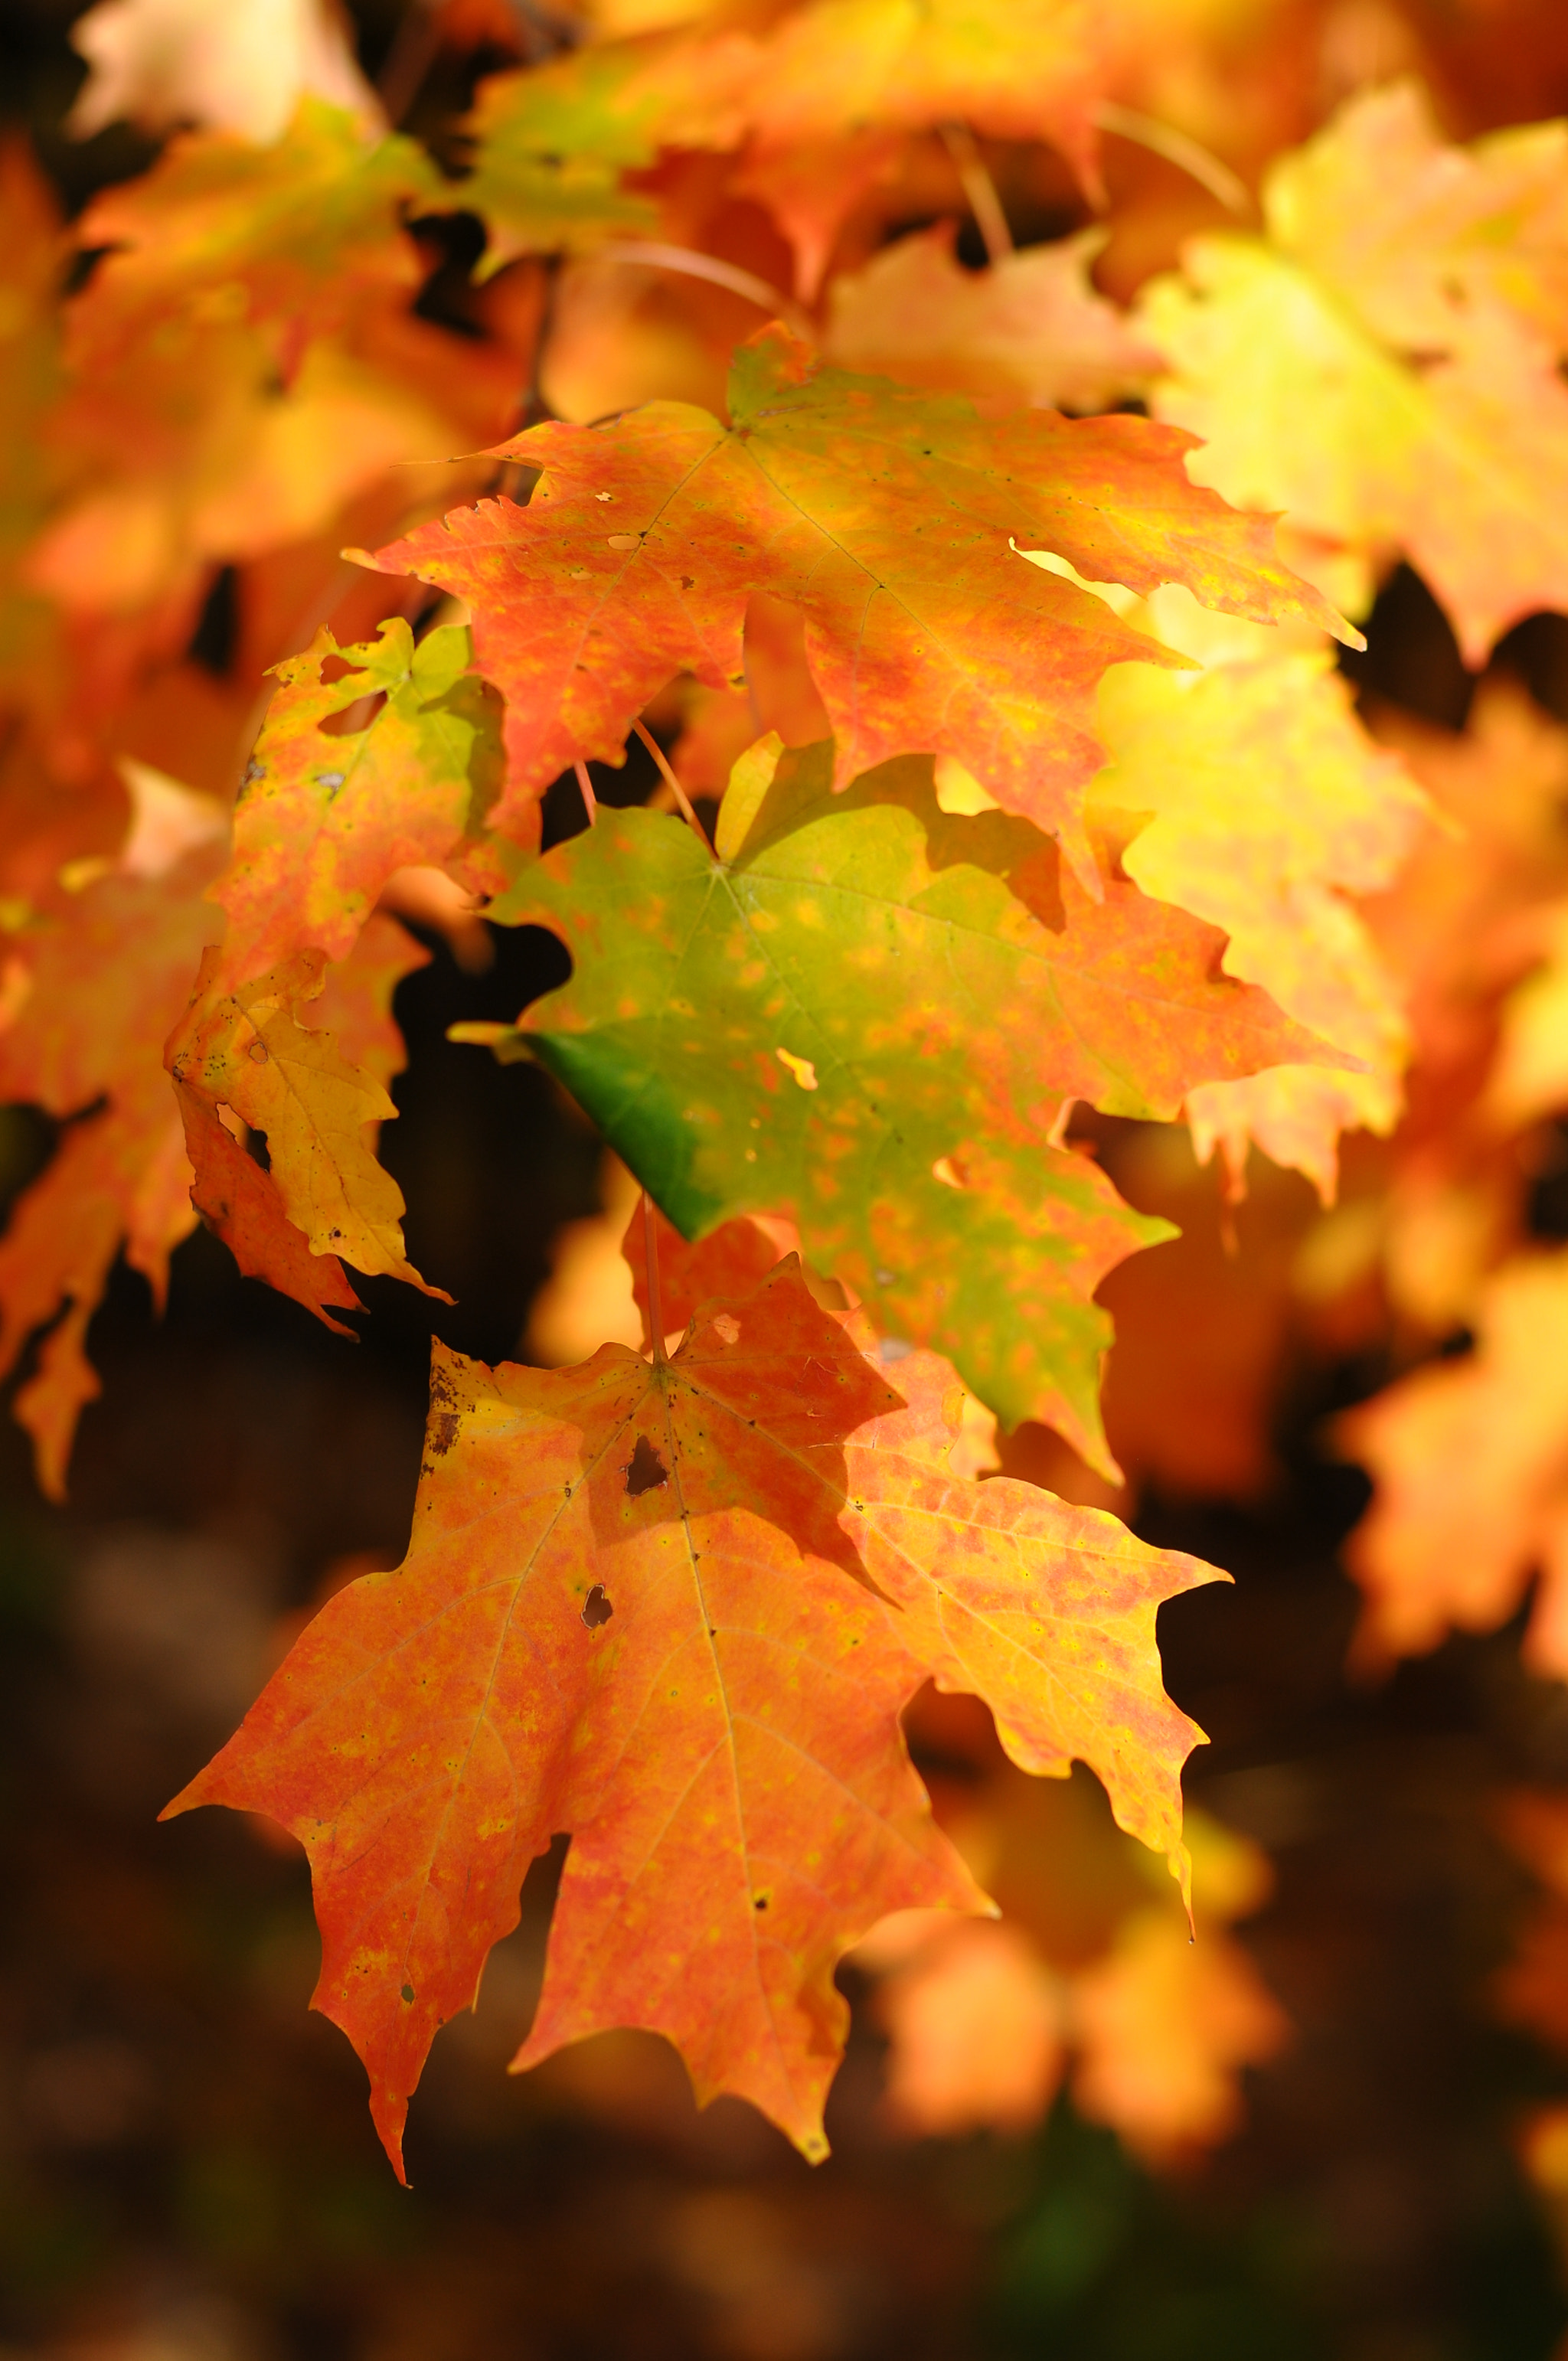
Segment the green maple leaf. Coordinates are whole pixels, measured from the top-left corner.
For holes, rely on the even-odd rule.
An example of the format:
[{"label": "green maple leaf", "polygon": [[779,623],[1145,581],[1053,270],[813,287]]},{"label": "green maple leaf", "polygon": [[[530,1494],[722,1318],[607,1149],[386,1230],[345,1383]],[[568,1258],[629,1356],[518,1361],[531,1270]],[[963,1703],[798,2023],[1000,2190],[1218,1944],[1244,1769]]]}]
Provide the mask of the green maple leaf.
[{"label": "green maple leaf", "polygon": [[773,776],[766,741],[739,766],[720,820],[718,860],[679,822],[637,810],[611,814],[521,873],[490,915],[551,926],[573,950],[577,973],[507,1031],[468,1027],[507,1054],[534,1054],[569,1088],[685,1235],[695,1237],[738,1213],[789,1207],[811,1257],[854,1286],[882,1331],[939,1348],[1006,1422],[1045,1418],[1106,1466],[1096,1400],[1110,1323],[1091,1297],[1110,1267],[1169,1227],[1128,1211],[1091,1161],[1050,1145],[1051,1128],[1069,1098],[1127,1115],[1170,1116],[1193,1082],[1325,1053],[1263,994],[1223,977],[1219,933],[1116,881],[1097,904],[1078,887],[1047,837],[1010,815],[948,818],[936,806],[929,760],[905,757],[834,796],[830,745],[784,754]]}]

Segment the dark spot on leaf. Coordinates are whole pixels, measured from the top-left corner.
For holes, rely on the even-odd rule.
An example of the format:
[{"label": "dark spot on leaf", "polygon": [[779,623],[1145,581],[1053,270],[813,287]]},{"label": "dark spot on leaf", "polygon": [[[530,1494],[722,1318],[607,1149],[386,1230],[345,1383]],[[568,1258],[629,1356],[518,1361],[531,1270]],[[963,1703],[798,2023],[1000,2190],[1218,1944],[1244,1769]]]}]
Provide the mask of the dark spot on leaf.
[{"label": "dark spot on leaf", "polygon": [[613,1607],[602,1585],[597,1584],[589,1590],[582,1610],[582,1620],[589,1630],[598,1630],[609,1620],[613,1613]]},{"label": "dark spot on leaf", "polygon": [[763,1894],[754,1896],[754,1909],[759,1912],[766,1910],[769,1905],[769,1898],[767,1894]]},{"label": "dark spot on leaf", "polygon": [[443,1455],[453,1447],[457,1438],[460,1425],[459,1415],[451,1411],[434,1411],[431,1416],[427,1437],[429,1451],[435,1455]]},{"label": "dark spot on leaf", "polygon": [[626,1489],[629,1496],[636,1498],[652,1489],[663,1488],[668,1481],[667,1471],[652,1442],[645,1436],[638,1436],[631,1459],[625,1468]]},{"label": "dark spot on leaf", "polygon": [[400,1996],[405,2004],[411,2004],[414,2001],[415,1995],[414,1989],[411,1983],[405,1982],[400,1991]]}]

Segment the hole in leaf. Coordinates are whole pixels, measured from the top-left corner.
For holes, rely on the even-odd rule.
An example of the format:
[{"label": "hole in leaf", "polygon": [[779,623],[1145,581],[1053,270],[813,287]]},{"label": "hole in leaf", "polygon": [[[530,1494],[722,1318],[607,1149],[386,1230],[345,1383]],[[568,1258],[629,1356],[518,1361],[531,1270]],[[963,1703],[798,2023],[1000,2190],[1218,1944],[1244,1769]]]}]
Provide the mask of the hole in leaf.
[{"label": "hole in leaf", "polygon": [[634,1499],[653,1488],[663,1488],[668,1481],[667,1471],[652,1442],[645,1436],[640,1436],[625,1470],[627,1494]]},{"label": "hole in leaf", "polygon": [[387,699],[385,691],[377,691],[360,697],[340,711],[325,718],[317,726],[322,734],[334,738],[357,736],[368,729],[385,707]]},{"label": "hole in leaf", "polygon": [[400,1996],[405,2004],[411,2004],[414,2001],[415,1995],[414,1989],[411,1984],[405,1982],[400,1991]]},{"label": "hole in leaf", "polygon": [[582,1610],[582,1620],[589,1630],[599,1630],[609,1620],[613,1613],[613,1607],[602,1585],[595,1584],[588,1593]]}]

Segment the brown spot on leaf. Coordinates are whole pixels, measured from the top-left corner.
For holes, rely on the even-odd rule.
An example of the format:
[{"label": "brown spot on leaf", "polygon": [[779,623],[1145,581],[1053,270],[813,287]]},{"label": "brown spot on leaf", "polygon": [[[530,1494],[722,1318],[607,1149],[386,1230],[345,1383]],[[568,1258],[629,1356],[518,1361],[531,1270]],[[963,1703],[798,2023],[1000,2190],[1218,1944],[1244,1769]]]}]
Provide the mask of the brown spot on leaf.
[{"label": "brown spot on leaf", "polygon": [[613,1606],[602,1585],[595,1584],[588,1593],[582,1610],[582,1620],[589,1630],[598,1630],[609,1620],[613,1613]]}]

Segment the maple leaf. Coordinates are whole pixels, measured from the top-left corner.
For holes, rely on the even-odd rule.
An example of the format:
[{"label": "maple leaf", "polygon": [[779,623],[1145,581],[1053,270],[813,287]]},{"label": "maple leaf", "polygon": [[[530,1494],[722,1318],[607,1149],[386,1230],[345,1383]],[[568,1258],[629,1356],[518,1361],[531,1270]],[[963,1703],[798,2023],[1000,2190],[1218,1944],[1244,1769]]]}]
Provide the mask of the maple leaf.
[{"label": "maple leaf", "polygon": [[165,868],[146,859],[127,867],[138,833],[134,826],[117,865],[98,859],[77,894],[55,893],[12,940],[12,1020],[0,1030],[0,1101],[32,1103],[69,1123],[57,1156],[18,1198],[0,1246],[0,1375],[14,1367],[31,1333],[64,1308],[65,1317],[42,1345],[38,1367],[16,1398],[15,1413],[34,1436],[40,1488],[59,1499],[78,1412],[99,1390],[82,1345],[120,1245],[162,1302],[170,1252],[193,1224],[180,1125],[159,1060],[159,1043],[187,994],[191,973],[216,924],[201,893],[222,858],[222,809],[186,793],[200,824]]},{"label": "maple leaf", "polygon": [[70,1126],[50,1164],[16,1201],[0,1244],[0,1377],[14,1368],[30,1335],[53,1321],[39,1345],[36,1367],[13,1398],[13,1414],[32,1437],[38,1488],[52,1500],[64,1499],[68,1464],[80,1412],[102,1389],[85,1352],[86,1333],[119,1250],[147,1278],[158,1301],[163,1296],[170,1252],[193,1224],[180,1124],[166,1100],[156,1117],[149,1109],[110,1107]]},{"label": "maple leaf", "polygon": [[1074,1980],[1072,2004],[1080,2052],[1072,2081],[1073,2105],[1089,2120],[1112,2124],[1126,2145],[1148,2163],[1169,2163],[1230,2136],[1243,2118],[1237,2069],[1268,2060],[1285,2046],[1291,2027],[1241,1945],[1218,1929],[1194,1944],[1181,1920],[1169,1911],[1150,1909],[1135,1915],[1123,1927],[1112,1955]]},{"label": "maple leaf", "polygon": [[[745,1215],[725,1222],[698,1241],[688,1241],[655,1207],[651,1210],[664,1336],[682,1334],[707,1301],[751,1292],[786,1255],[800,1252],[800,1236],[795,1222],[781,1214]],[[647,1212],[640,1196],[622,1229],[618,1251],[629,1271],[633,1302],[641,1323],[640,1343],[646,1348],[652,1343],[648,1280]]]},{"label": "maple leaf", "polygon": [[127,119],[156,134],[190,122],[234,133],[256,143],[272,143],[283,135],[302,93],[311,93],[372,122],[379,116],[376,101],[354,60],[340,15],[323,0],[99,0],[71,26],[71,42],[92,69],[66,122],[71,136],[87,138],[115,120]]},{"label": "maple leaf", "polygon": [[1050,139],[1063,151],[1091,194],[1100,194],[1094,111],[1111,72],[1113,44],[1105,10],[1091,0],[808,0],[782,16],[765,38],[750,93],[751,146],[737,187],[769,201],[797,253],[797,290],[805,300],[814,295],[838,233],[865,187],[892,165],[906,135],[955,122],[1002,138]]},{"label": "maple leaf", "polygon": [[[317,988],[311,1010],[321,1028],[300,1042],[297,1019],[304,989],[285,1014],[284,1046],[307,1059],[305,1103],[284,1130],[274,1135],[283,1164],[278,1178],[258,1165],[220,1119],[222,1073],[200,1063],[189,1010],[169,1046],[176,1060],[183,1052],[194,1082],[176,1078],[175,1088],[192,1172],[191,1200],[207,1226],[227,1245],[244,1276],[258,1278],[302,1304],[340,1334],[354,1334],[332,1316],[334,1310],[363,1308],[335,1255],[316,1247],[304,1230],[320,1210],[307,1189],[322,1159],[302,1158],[300,1137],[322,1097],[349,1117],[349,1136],[327,1185],[356,1190],[355,1216],[377,1224],[379,1243],[390,1234],[395,1256],[401,1199],[372,1159],[378,1128],[388,1106],[387,1086],[407,1063],[402,1038],[391,1013],[391,996],[401,978],[426,963],[430,955],[390,917],[378,911],[370,917],[344,959],[323,972],[313,960],[301,980]],[[270,1102],[246,1094],[245,1103],[258,1121]],[[217,993],[203,995],[209,1029]]]},{"label": "maple leaf", "polygon": [[1163,278],[1145,292],[1138,321],[1170,364],[1153,396],[1157,415],[1187,425],[1205,439],[1192,472],[1242,505],[1287,511],[1290,522],[1370,561],[1389,548],[1404,550],[1450,611],[1466,662],[1478,667],[1499,633],[1532,609],[1568,604],[1568,544],[1561,522],[1568,480],[1568,398],[1555,364],[1568,334],[1562,288],[1567,265],[1568,146],[1552,126],[1464,152],[1440,143],[1417,89],[1408,84],[1358,97],[1305,149],[1271,168],[1263,200],[1272,244],[1234,236],[1201,237],[1183,250],[1185,279]]},{"label": "maple leaf", "polygon": [[745,1211],[790,1213],[812,1260],[852,1286],[882,1328],[947,1351],[975,1392],[1009,1422],[1044,1417],[1097,1465],[1108,1466],[1096,1401],[1107,1323],[1088,1299],[1113,1263],[1167,1232],[1124,1209],[1094,1165],[1047,1144],[1052,1124],[1072,1096],[1125,1115],[1172,1115],[1195,1081],[1316,1052],[1260,995],[1214,974],[1219,939],[1198,923],[1114,883],[1091,903],[1036,829],[1003,813],[953,818],[936,808],[929,763],[909,759],[832,796],[830,747],[779,754],[774,740],[739,767],[721,814],[717,860],[680,822],[640,811],[601,812],[597,826],[527,868],[489,912],[499,922],[549,924],[572,949],[578,972],[515,1028],[459,1028],[510,1055],[534,1054],[564,1082],[687,1236]]},{"label": "maple leaf", "polygon": [[818,367],[785,330],[773,325],[740,350],[730,379],[731,431],[687,404],[655,402],[603,428],[540,425],[501,447],[508,457],[543,471],[526,509],[501,499],[453,513],[378,553],[375,564],[452,588],[469,604],[477,668],[506,695],[510,779],[493,824],[521,830],[529,802],[576,757],[620,762],[629,726],[654,692],[683,668],[714,687],[738,681],[747,598],[764,590],[803,611],[810,665],[837,733],[837,783],[905,751],[949,753],[1000,801],[1061,832],[1076,864],[1093,873],[1077,819],[1080,788],[1101,760],[1093,731],[1092,693],[1112,662],[1182,662],[1124,626],[1085,590],[1017,561],[1018,545],[1048,546],[1090,578],[1113,578],[1140,592],[1179,578],[1210,605],[1266,620],[1304,613],[1334,626],[1332,610],[1273,556],[1271,522],[1234,512],[1187,480],[1184,437],[1128,416],[1073,422],[1029,412],[981,419],[969,403]]},{"label": "maple leaf", "polygon": [[1345,1562],[1365,1596],[1354,1649],[1365,1664],[1428,1652],[1452,1629],[1491,1631],[1516,1613],[1531,1572],[1541,1576],[1522,1650],[1527,1665],[1544,1675],[1568,1675],[1568,1255],[1534,1255],[1508,1262],[1484,1283],[1472,1318],[1477,1342],[1472,1354],[1420,1370],[1336,1422],[1335,1435],[1345,1455],[1367,1466],[1377,1487],[1372,1507],[1345,1548]]},{"label": "maple leaf", "polygon": [[[397,1115],[396,1105],[375,1074],[343,1059],[331,1034],[302,1023],[302,1011],[323,989],[327,963],[319,950],[305,950],[259,978],[226,987],[225,952],[214,948],[203,960],[190,1005],[168,1045],[168,1065],[181,1089],[211,1111],[223,1105],[268,1141],[269,1182],[286,1215],[316,1257],[339,1257],[365,1273],[389,1275],[449,1301],[422,1279],[403,1254],[401,1191],[377,1160],[367,1127]],[[213,1130],[204,1126],[196,1136],[204,1146],[216,1146]],[[210,1182],[198,1163],[198,1193],[206,1193]]]},{"label": "maple leaf", "polygon": [[330,1033],[340,1055],[383,1090],[407,1068],[407,1053],[403,1037],[392,1013],[392,998],[403,979],[429,964],[432,955],[389,911],[376,910],[369,915],[351,948],[328,968],[313,1010],[323,1030]]},{"label": "maple leaf", "polygon": [[1095,137],[1090,115],[1106,64],[1105,30],[1098,12],[1084,0],[809,0],[780,18],[766,43],[765,68],[752,98],[752,122],[764,146],[803,143],[866,125],[921,129],[954,119],[1002,138],[1052,138],[1086,173],[1091,169]]},{"label": "maple leaf", "polygon": [[[160,1053],[163,1038],[184,1014],[192,980],[221,923],[205,893],[228,851],[228,818],[222,806],[133,761],[124,763],[133,817],[118,852],[66,865],[74,890],[54,889],[15,935],[5,971],[9,1021],[0,1028],[0,1101],[34,1103],[67,1122],[56,1158],[18,1198],[0,1246],[0,1375],[13,1367],[32,1333],[64,1311],[40,1346],[37,1371],[16,1394],[15,1414],[34,1436],[40,1488],[60,1498],[77,1417],[100,1389],[84,1354],[85,1334],[118,1251],[144,1276],[161,1306],[170,1253],[202,1215],[233,1247],[243,1270],[270,1280],[323,1317],[357,1302],[335,1258],[315,1255],[286,1218],[277,1186],[223,1127],[212,1103],[171,1096]],[[324,1005],[366,1068],[364,1087],[379,1113],[390,1107],[382,1087],[404,1062],[389,1001],[396,982],[427,956],[392,920],[377,917],[348,961],[331,970]],[[318,1062],[332,1053],[323,1036],[306,1037],[305,1051]]]},{"label": "maple leaf", "polygon": [[[1151,1905],[1141,1858],[1102,1818],[1090,1847],[1064,1845],[1066,1813],[1050,1814],[1050,1844],[1036,1812],[1025,1816],[1029,1842],[1009,1845],[1008,1811],[1021,1782],[992,1775],[958,1826],[970,1851],[991,1851],[1011,1899],[1003,1921],[954,1921],[937,1913],[907,1913],[883,1925],[856,1953],[856,1965],[879,1976],[876,2008],[890,2037],[888,2109],[903,2128],[926,2134],[959,2132],[984,2124],[1018,2134],[1042,2119],[1074,2050],[1073,2098],[1089,2118],[1110,2124],[1145,2161],[1167,2164],[1228,2136],[1241,2118],[1237,2068],[1271,2057],[1288,2037],[1288,2023],[1223,1923],[1259,1906],[1272,1882],[1265,1856],[1200,1811],[1189,1814],[1198,1939],[1171,1897]],[[1109,1907],[1110,1922],[1083,1952],[1090,1924]]]},{"label": "maple leaf", "polygon": [[290,1219],[271,1179],[225,1127],[213,1103],[177,1082],[175,1089],[192,1178],[188,1199],[205,1224],[229,1248],[242,1275],[261,1280],[302,1305],[338,1334],[349,1336],[355,1333],[332,1316],[334,1309],[364,1309],[335,1257],[313,1254],[302,1232]]},{"label": "maple leaf", "polygon": [[517,365],[503,350],[468,342],[457,370],[451,339],[411,313],[422,266],[401,224],[405,206],[433,198],[444,186],[419,148],[397,138],[370,143],[341,111],[307,100],[285,139],[262,150],[224,133],[175,139],[148,175],[99,197],[80,223],[80,235],[111,249],[65,310],[67,386],[44,438],[59,494],[19,572],[69,618],[124,614],[198,596],[206,562],[244,559],[320,531],[346,501],[404,465],[489,439],[514,409]]},{"label": "maple leaf", "polygon": [[52,194],[23,141],[10,137],[0,142],[0,694],[8,705],[32,702],[38,669],[49,664],[51,618],[44,602],[24,586],[18,575],[21,556],[47,515],[51,485],[39,458],[44,423],[58,394],[60,371],[57,289],[68,249]]},{"label": "maple leaf", "polygon": [[462,186],[463,203],[486,222],[488,242],[478,270],[486,278],[519,255],[590,247],[614,232],[655,230],[659,210],[648,197],[622,185],[626,170],[652,164],[662,147],[728,148],[738,144],[745,124],[740,98],[758,62],[755,44],[743,33],[588,46],[534,68],[486,78],[464,128],[476,144],[474,170]]},{"label": "maple leaf", "polygon": [[887,2111],[898,2127],[924,2136],[961,2134],[985,2125],[1018,2135],[1042,2120],[1060,2083],[1065,2060],[1063,1990],[1023,1930],[1009,1922],[963,1921],[929,1941],[877,1990],[878,2014],[889,2035]]},{"label": "maple leaf", "polygon": [[168,1809],[214,1802],[269,1812],[311,1850],[324,1960],[315,2004],[345,2028],[368,2066],[376,2123],[398,2168],[406,2103],[436,2027],[472,1998],[488,1949],[517,1923],[522,1872],[556,1829],[572,1831],[538,2014],[518,2065],[609,2025],[661,2029],[683,2053],[702,2102],[727,2089],[752,2098],[813,2158],[825,2153],[820,2104],[841,2048],[847,2011],[830,1979],[837,1958],[881,1915],[911,1905],[985,1905],[932,1821],[897,1721],[925,1674],[986,1682],[1006,1743],[1036,1768],[1058,1770],[1077,1752],[1102,1769],[1121,1813],[1179,1854],[1179,1765],[1198,1732],[1161,1692],[1153,1625],[1158,1599],[1213,1577],[1213,1569],[1139,1544],[1111,1519],[1068,1510],[1025,1486],[962,1484],[941,1466],[950,1375],[933,1363],[903,1399],[810,1297],[789,1260],[752,1297],[713,1309],[670,1362],[609,1346],[574,1371],[488,1370],[436,1347],[427,1450],[409,1558],[396,1574],[367,1576],[328,1602],[228,1745]]},{"label": "maple leaf", "polygon": [[[191,1005],[168,1043],[168,1063],[181,1092],[200,1209],[248,1275],[266,1278],[323,1316],[357,1302],[335,1259],[425,1286],[403,1255],[401,1192],[375,1158],[378,1125],[397,1112],[386,1086],[403,1063],[401,1040],[389,1012],[392,988],[427,956],[389,917],[371,917],[373,904],[399,869],[456,855],[493,793],[500,752],[486,686],[467,675],[468,634],[455,626],[437,630],[416,648],[406,621],[390,619],[373,642],[341,651],[324,628],[303,656],[286,662],[236,808],[232,861],[210,892],[228,916],[223,943],[205,958]],[[220,1106],[268,1139],[269,1171],[259,1175],[222,1127]],[[360,730],[324,735],[322,724],[370,698],[380,706]],[[347,667],[323,683],[328,660]]]},{"label": "maple leaf", "polygon": [[1037,406],[1093,412],[1142,390],[1159,366],[1159,355],[1092,286],[1089,268],[1109,233],[1098,228],[1000,258],[982,271],[965,270],[954,258],[955,225],[949,223],[894,242],[876,254],[860,271],[838,276],[828,284],[826,357],[845,368],[887,375],[910,384],[978,396],[1013,395]]},{"label": "maple leaf", "polygon": [[862,193],[894,163],[907,135],[959,120],[1000,137],[1056,139],[1090,188],[1097,187],[1094,110],[1108,74],[1108,49],[1100,10],[1080,0],[813,0],[753,30],[717,11],[693,25],[598,46],[483,83],[468,128],[478,142],[475,170],[463,194],[491,229],[487,270],[521,253],[582,246],[615,230],[656,227],[657,208],[623,182],[626,171],[652,165],[664,149],[745,149],[732,187],[768,204],[796,250],[796,287],[805,301],[814,297],[839,230]]},{"label": "maple leaf", "polygon": [[[1091,809],[1150,815],[1122,852],[1122,867],[1146,893],[1191,911],[1227,934],[1224,972],[1260,987],[1288,1015],[1358,1062],[1359,1073],[1288,1065],[1240,1080],[1200,1083],[1186,1104],[1201,1160],[1221,1141],[1234,1186],[1242,1181],[1250,1140],[1280,1164],[1304,1170],[1328,1202],[1336,1190],[1338,1134],[1359,1126],[1386,1136],[1400,1114],[1408,1037],[1398,987],[1352,900],[1389,887],[1425,825],[1431,807],[1397,754],[1375,746],[1355,718],[1345,686],[1319,650],[1228,651],[1202,673],[1171,675],[1127,665],[1108,675],[1101,694],[1100,730],[1113,759],[1091,788]],[[1168,621],[1180,594],[1159,594]]]},{"label": "maple leaf", "polygon": [[417,291],[424,272],[412,244],[399,233],[409,211],[431,209],[445,186],[418,143],[395,135],[374,138],[343,108],[313,98],[301,105],[280,141],[261,150],[223,133],[183,134],[171,139],[149,173],[99,192],[80,221],[82,244],[108,250],[67,313],[70,355],[79,364],[101,367],[116,352],[142,342],[154,324],[204,312],[287,328],[289,339],[276,347],[287,375],[309,339],[339,329],[360,305]]},{"label": "maple leaf", "polygon": [[[409,623],[398,617],[383,622],[375,642],[342,649],[323,625],[306,653],[274,668],[279,684],[247,771],[236,813],[233,857],[211,894],[227,914],[221,973],[232,987],[313,948],[334,961],[346,956],[392,874],[404,866],[440,865],[479,831],[499,785],[502,763],[495,694],[469,674],[469,634],[458,626],[439,627],[415,645]],[[325,735],[322,724],[371,697],[385,700],[363,727]],[[338,676],[323,678],[329,661]]]}]

